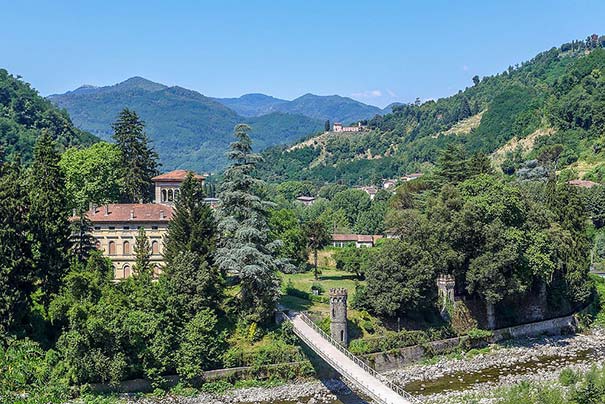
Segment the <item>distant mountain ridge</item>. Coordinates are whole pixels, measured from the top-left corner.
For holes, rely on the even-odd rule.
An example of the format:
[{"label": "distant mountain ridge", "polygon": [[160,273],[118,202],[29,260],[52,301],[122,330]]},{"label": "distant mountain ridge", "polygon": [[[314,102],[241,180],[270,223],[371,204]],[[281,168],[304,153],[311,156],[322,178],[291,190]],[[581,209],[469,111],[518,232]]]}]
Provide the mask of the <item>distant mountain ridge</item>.
[{"label": "distant mountain ridge", "polygon": [[63,94],[56,94],[48,97],[54,104],[68,111],[76,127],[92,133],[105,140],[110,140],[112,132],[111,127],[121,109],[127,107],[136,111],[146,123],[146,129],[158,152],[164,169],[187,168],[203,171],[219,170],[227,163],[224,155],[231,140],[230,134],[237,123],[251,124],[255,149],[262,150],[268,147],[292,142],[322,130],[326,120],[348,123],[369,119],[384,112],[380,108],[364,104],[346,97],[306,94],[291,101],[281,99],[262,94],[247,94],[237,98],[212,98],[195,91],[177,86],[169,86],[151,81],[142,77],[135,76],[117,84],[99,87],[91,85],[84,85]]},{"label": "distant mountain ridge", "polygon": [[385,113],[385,111],[377,107],[359,102],[350,98],[336,95],[320,96],[308,93],[291,101],[281,99],[262,94],[255,93],[244,95],[238,98],[212,98],[216,101],[232,109],[242,116],[258,116],[273,112],[300,114],[315,119],[349,123],[372,118],[376,115]]},{"label": "distant mountain ridge", "polygon": [[76,127],[86,130],[105,140],[110,140],[112,133],[111,125],[123,108],[127,107],[136,111],[146,123],[146,130],[160,156],[164,169],[187,168],[202,171],[211,171],[220,170],[226,163],[225,153],[231,140],[231,134],[235,125],[239,123],[247,123],[253,127],[251,134],[256,149],[261,150],[267,147],[291,142],[323,128],[323,121],[292,113],[273,112],[259,116],[245,117],[220,103],[195,91],[176,86],[168,86],[139,77],[134,77],[111,86],[98,87],[87,85],[62,94],[51,95],[47,98],[56,105],[68,111]]}]

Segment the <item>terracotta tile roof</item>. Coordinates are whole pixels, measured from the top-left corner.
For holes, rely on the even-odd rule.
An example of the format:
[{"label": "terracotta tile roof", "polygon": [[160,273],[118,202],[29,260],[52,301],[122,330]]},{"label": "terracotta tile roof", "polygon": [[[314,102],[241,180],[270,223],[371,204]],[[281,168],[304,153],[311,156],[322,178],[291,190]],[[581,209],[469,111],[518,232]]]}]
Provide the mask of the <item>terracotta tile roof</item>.
[{"label": "terracotta tile roof", "polygon": [[[179,170],[174,170],[167,173],[161,174],[151,179],[156,182],[162,181],[171,182],[182,182],[186,177],[190,171],[189,170],[177,169]],[[205,177],[199,174],[193,173],[195,178],[199,180],[205,179]]]},{"label": "terracotta tile roof", "polygon": [[567,182],[570,185],[585,188],[592,188],[593,186],[597,186],[601,184],[592,181],[586,180],[571,180]]},{"label": "terracotta tile roof", "polygon": [[109,222],[131,222],[135,223],[140,222],[168,222],[172,216],[173,210],[170,206],[150,203],[148,204],[113,204],[103,205],[89,210],[86,214],[92,223]]}]

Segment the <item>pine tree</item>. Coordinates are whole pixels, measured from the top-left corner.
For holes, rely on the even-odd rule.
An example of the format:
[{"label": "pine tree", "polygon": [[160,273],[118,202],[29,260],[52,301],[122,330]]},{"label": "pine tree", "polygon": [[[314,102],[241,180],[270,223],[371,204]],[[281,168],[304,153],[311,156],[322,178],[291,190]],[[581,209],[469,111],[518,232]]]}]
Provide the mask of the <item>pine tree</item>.
[{"label": "pine tree", "polygon": [[28,219],[33,245],[33,256],[40,287],[43,293],[43,303],[47,304],[52,294],[57,293],[62,278],[69,267],[68,255],[70,231],[68,218],[69,212],[67,208],[68,204],[65,195],[65,183],[63,175],[58,165],[59,157],[54,143],[46,130],[40,135],[34,149],[34,160],[28,172],[28,189],[30,208]]},{"label": "pine tree", "polygon": [[114,132],[113,137],[121,152],[122,158],[122,167],[124,171],[124,188],[126,193],[124,199],[125,202],[136,203],[141,201],[148,202],[153,199],[153,189],[152,178],[158,174],[158,155],[148,143],[148,139],[144,131],[144,123],[135,112],[125,108],[121,112],[117,121],[112,125]]},{"label": "pine tree", "polygon": [[29,204],[26,191],[23,186],[19,165],[15,163],[2,163],[0,167],[0,226],[0,333],[17,325],[27,312],[28,304],[33,287],[34,278],[33,261],[30,242],[27,237],[27,215]]},{"label": "pine tree", "polygon": [[314,222],[307,223],[304,228],[304,232],[307,238],[307,242],[308,248],[312,250],[314,255],[314,277],[317,281],[318,277],[318,251],[327,245],[330,241],[331,237],[329,232],[325,224],[319,221],[312,221]]},{"label": "pine tree", "polygon": [[279,296],[279,282],[276,273],[282,263],[275,256],[277,244],[269,242],[268,215],[271,204],[261,199],[256,190],[264,183],[252,175],[257,164],[261,160],[261,156],[252,153],[251,140],[248,134],[250,127],[246,125],[236,125],[234,136],[238,139],[230,145],[229,158],[232,164],[226,169],[220,191],[221,202],[219,211],[220,217],[218,228],[220,233],[220,246],[217,251],[216,261],[222,272],[236,274],[239,278],[241,287],[239,296],[241,312],[251,321],[265,321],[269,319],[277,303]]},{"label": "pine tree", "polygon": [[151,255],[151,250],[148,237],[147,237],[145,229],[141,226],[138,231],[135,241],[134,251],[136,260],[133,268],[138,277],[144,277],[151,276],[151,267],[150,263]]},{"label": "pine tree", "polygon": [[214,251],[216,226],[212,211],[208,204],[204,203],[204,188],[201,182],[194,177],[190,172],[181,185],[178,199],[175,204],[174,215],[168,226],[168,233],[165,240],[164,257],[168,265],[172,263],[175,257],[185,251],[196,254],[201,261],[206,261],[212,266],[212,255]]}]

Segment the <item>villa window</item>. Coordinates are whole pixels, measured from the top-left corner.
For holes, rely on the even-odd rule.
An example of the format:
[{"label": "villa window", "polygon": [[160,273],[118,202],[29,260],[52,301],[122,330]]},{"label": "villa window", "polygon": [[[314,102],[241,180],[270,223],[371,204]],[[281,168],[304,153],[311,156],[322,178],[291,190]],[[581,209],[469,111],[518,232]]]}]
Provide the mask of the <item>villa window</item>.
[{"label": "villa window", "polygon": [[123,255],[130,255],[130,245],[128,241],[125,241],[123,244]]},{"label": "villa window", "polygon": [[174,200],[174,194],[172,189],[169,189],[168,192],[168,201],[171,202]]},{"label": "villa window", "polygon": [[114,241],[109,241],[108,246],[108,254],[110,255],[114,255],[116,254],[116,250],[115,243]]},{"label": "villa window", "polygon": [[151,246],[152,250],[152,254],[155,255],[159,254],[159,245],[158,241],[152,241]]},{"label": "villa window", "polygon": [[164,188],[161,192],[161,200],[162,202],[166,202],[167,200],[167,193],[165,189]]}]

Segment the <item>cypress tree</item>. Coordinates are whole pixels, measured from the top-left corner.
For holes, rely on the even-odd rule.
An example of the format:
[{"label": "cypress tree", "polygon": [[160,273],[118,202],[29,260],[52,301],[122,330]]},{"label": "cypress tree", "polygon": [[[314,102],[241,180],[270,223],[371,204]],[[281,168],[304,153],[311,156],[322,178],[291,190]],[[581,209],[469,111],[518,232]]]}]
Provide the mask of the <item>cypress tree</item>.
[{"label": "cypress tree", "polygon": [[144,123],[135,112],[125,108],[120,114],[117,121],[112,126],[114,133],[113,137],[121,152],[122,162],[122,168],[124,171],[124,187],[125,191],[124,202],[135,203],[142,201],[149,202],[153,199],[153,189],[152,178],[158,174],[158,155],[149,144],[148,139],[144,131]]},{"label": "cypress tree", "polygon": [[134,251],[136,260],[134,266],[134,270],[137,275],[141,277],[146,277],[151,275],[151,267],[150,263],[151,255],[151,249],[149,241],[145,231],[144,227],[139,227],[137,235],[135,239]]},{"label": "cypress tree", "polygon": [[40,287],[43,293],[43,303],[47,304],[52,294],[57,293],[62,278],[69,268],[68,255],[70,231],[68,218],[69,214],[65,191],[65,183],[63,175],[58,165],[59,155],[55,149],[55,144],[48,133],[44,131],[39,138],[34,148],[34,160],[28,172],[28,190],[30,205],[28,221],[31,234],[33,257]]},{"label": "cypress tree", "polygon": [[231,164],[225,171],[219,194],[221,200],[219,210],[220,217],[218,227],[220,234],[220,241],[215,260],[222,272],[234,274],[239,277],[241,287],[239,296],[240,310],[251,321],[265,321],[269,319],[276,306],[279,296],[279,282],[276,273],[281,263],[275,256],[277,244],[269,242],[268,214],[271,204],[261,199],[256,190],[264,183],[252,175],[261,157],[252,153],[251,140],[248,134],[251,127],[241,124],[236,126],[234,134],[237,140],[231,144],[228,154]]},{"label": "cypress tree", "polygon": [[33,289],[34,275],[31,246],[27,236],[28,225],[27,220],[27,215],[29,204],[26,190],[23,186],[18,163],[5,163],[0,165],[0,335],[3,330],[11,329],[21,321],[28,308],[31,293]]}]

